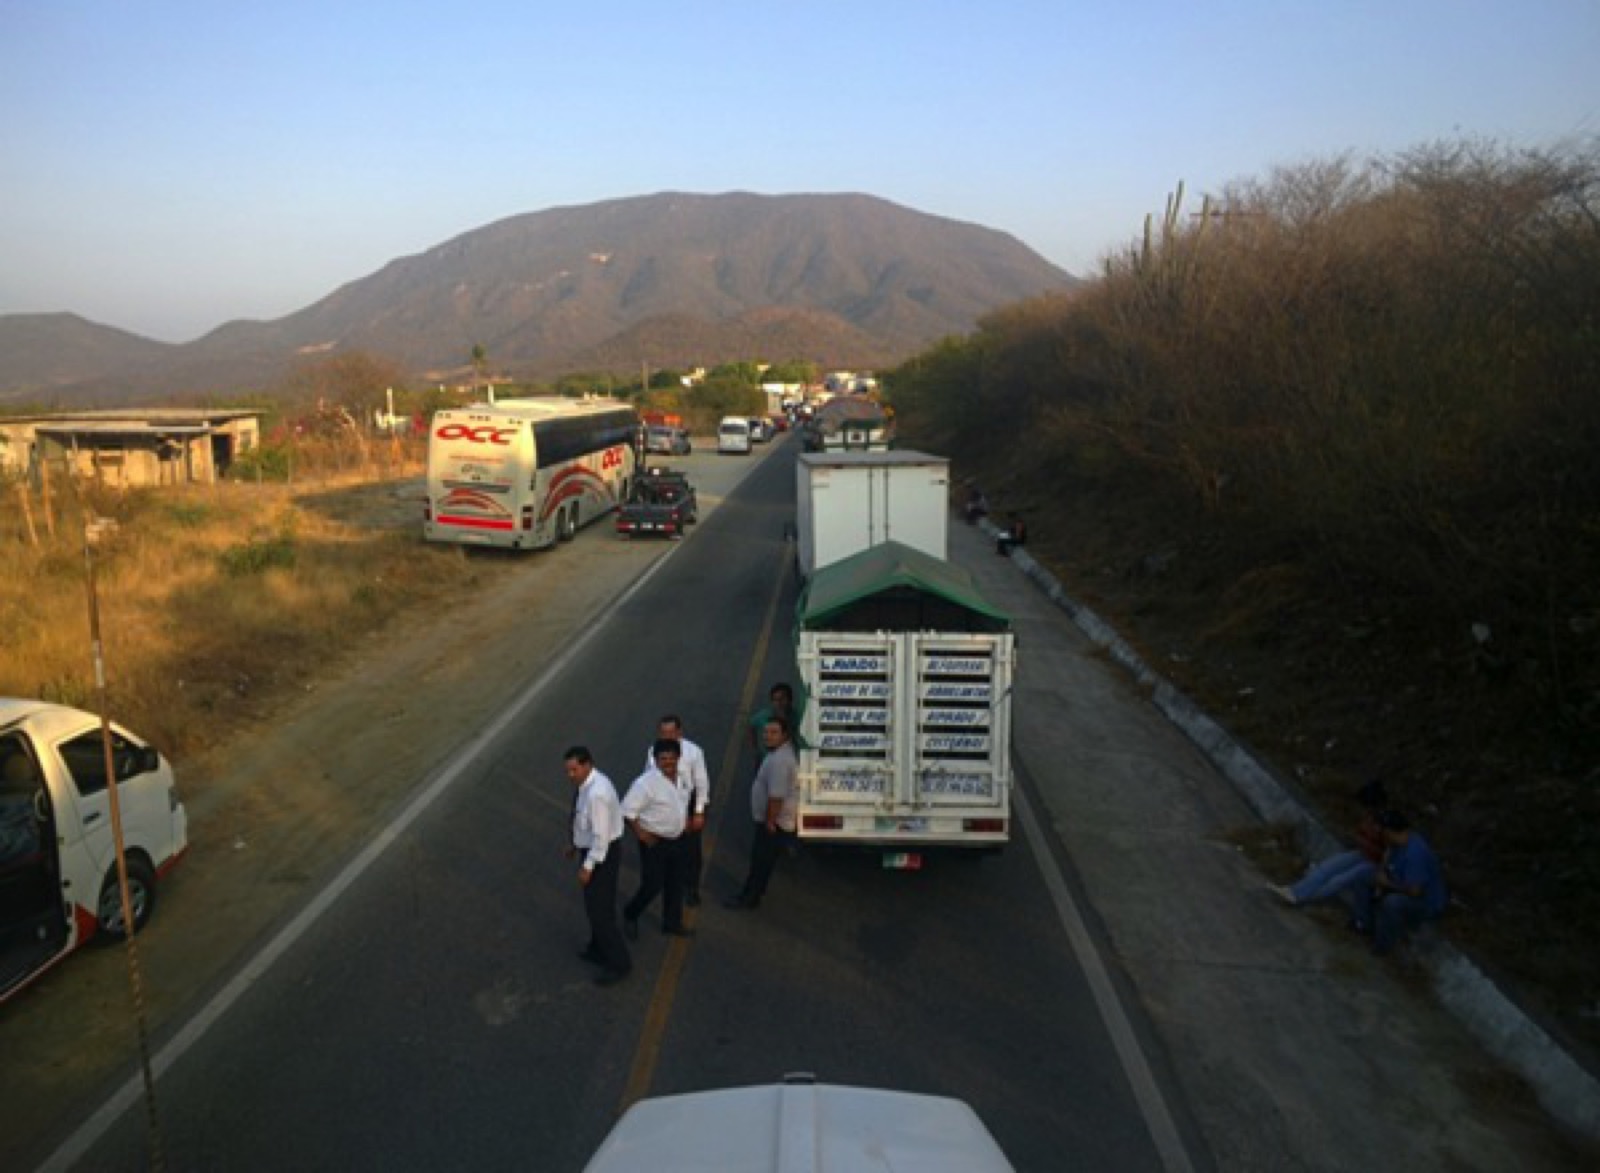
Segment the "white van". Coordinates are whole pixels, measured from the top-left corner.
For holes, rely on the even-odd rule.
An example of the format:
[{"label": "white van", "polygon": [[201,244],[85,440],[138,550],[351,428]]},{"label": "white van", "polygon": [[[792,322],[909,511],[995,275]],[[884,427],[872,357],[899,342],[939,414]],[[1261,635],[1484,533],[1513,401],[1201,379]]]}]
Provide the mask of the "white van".
[{"label": "white van", "polygon": [[718,453],[750,454],[752,448],[751,433],[749,419],[731,416],[723,418],[718,429]]},{"label": "white van", "polygon": [[818,1083],[808,1074],[787,1075],[781,1084],[697,1092],[641,1100],[627,1111],[586,1167],[585,1173],[631,1173],[644,1167],[671,1173],[684,1170],[737,1169],[755,1173],[824,1170],[834,1173],[879,1173],[891,1169],[993,1173],[1013,1173],[1013,1167],[986,1126],[967,1103],[949,1097]]},{"label": "white van", "polygon": [[[127,933],[116,866],[101,719],[87,712],[31,700],[0,698],[0,1003],[97,934],[120,938]],[[142,929],[154,908],[157,884],[184,855],[188,845],[186,811],[177,794],[170,765],[154,748],[113,724],[111,766],[118,795],[135,931]]]}]

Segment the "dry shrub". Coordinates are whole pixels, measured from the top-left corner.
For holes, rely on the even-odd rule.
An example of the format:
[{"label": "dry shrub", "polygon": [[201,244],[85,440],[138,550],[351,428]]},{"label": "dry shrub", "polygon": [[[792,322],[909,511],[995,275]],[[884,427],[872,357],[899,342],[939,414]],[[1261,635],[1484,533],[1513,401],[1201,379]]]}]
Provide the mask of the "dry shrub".
[{"label": "dry shrub", "polygon": [[[1234,186],[1192,215],[1180,196],[1090,284],[1067,298],[999,314],[885,376],[904,434],[939,445],[988,491],[992,510],[1035,502],[1029,549],[1117,622],[1185,687],[1219,708],[1312,797],[1331,808],[1353,779],[1382,773],[1435,837],[1470,913],[1452,930],[1545,991],[1564,1023],[1600,1043],[1600,1030],[1578,1012],[1592,993],[1592,942],[1600,924],[1593,828],[1600,817],[1600,216],[1600,146],[1521,152],[1470,143],[1432,145],[1386,161],[1314,163]],[[1533,924],[1548,947],[1525,948]]]},{"label": "dry shrub", "polygon": [[415,601],[438,597],[471,571],[455,551],[425,546],[416,531],[395,532],[332,519],[324,510],[302,508],[303,492],[289,486],[224,484],[68,497],[53,540],[31,546],[19,532],[0,533],[8,548],[8,573],[0,583],[0,616],[7,632],[7,654],[0,662],[0,695],[32,696],[90,708],[95,705],[82,537],[84,516],[112,516],[118,528],[95,556],[95,573],[111,703],[115,716],[177,757],[224,739],[311,674]]}]

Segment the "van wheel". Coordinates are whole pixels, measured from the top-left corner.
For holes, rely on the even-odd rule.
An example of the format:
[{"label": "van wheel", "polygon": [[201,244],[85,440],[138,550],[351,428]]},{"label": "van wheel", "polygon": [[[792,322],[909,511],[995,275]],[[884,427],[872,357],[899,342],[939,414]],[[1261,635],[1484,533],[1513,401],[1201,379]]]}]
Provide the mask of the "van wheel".
[{"label": "van wheel", "polygon": [[[130,855],[126,860],[135,931],[145,928],[154,910],[156,895],[154,870],[143,857]],[[116,941],[126,937],[117,871],[114,864],[104,881],[99,899],[97,917],[99,931]]]}]

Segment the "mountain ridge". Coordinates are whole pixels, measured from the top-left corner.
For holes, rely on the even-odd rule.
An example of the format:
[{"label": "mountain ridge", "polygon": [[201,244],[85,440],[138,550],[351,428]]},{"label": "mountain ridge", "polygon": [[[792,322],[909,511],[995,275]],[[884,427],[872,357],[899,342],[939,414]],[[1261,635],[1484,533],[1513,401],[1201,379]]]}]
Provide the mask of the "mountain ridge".
[{"label": "mountain ridge", "polygon": [[810,359],[827,366],[877,366],[896,361],[949,334],[968,332],[984,314],[1016,300],[1070,287],[1076,280],[1004,232],[905,208],[863,193],[797,195],[661,193],[511,215],[389,263],[299,310],[272,321],[231,320],[186,344],[159,343],[107,327],[55,331],[55,352],[19,314],[0,318],[0,394],[43,392],[79,402],[120,401],[230,389],[264,390],[309,354],[363,351],[388,359],[414,375],[438,378],[467,370],[474,346],[482,346],[493,371],[537,379],[576,369],[626,370],[743,358]]}]

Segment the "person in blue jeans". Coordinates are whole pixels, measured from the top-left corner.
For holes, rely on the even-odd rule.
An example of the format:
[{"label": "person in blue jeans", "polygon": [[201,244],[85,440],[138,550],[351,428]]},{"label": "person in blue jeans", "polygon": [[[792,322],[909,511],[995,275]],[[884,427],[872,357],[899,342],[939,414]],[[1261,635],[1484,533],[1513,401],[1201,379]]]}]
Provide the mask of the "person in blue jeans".
[{"label": "person in blue jeans", "polygon": [[1315,865],[1299,881],[1287,886],[1272,886],[1272,891],[1290,906],[1302,906],[1336,898],[1370,885],[1382,860],[1386,845],[1377,817],[1387,804],[1387,796],[1381,781],[1370,781],[1356,793],[1363,810],[1355,832],[1357,845],[1355,849],[1339,853]]},{"label": "person in blue jeans", "polygon": [[1405,815],[1396,811],[1385,811],[1378,817],[1387,845],[1384,861],[1370,886],[1360,889],[1357,910],[1358,921],[1372,928],[1374,954],[1385,955],[1410,932],[1425,922],[1440,917],[1448,904],[1448,893],[1438,858],[1424,837],[1412,828]]}]

